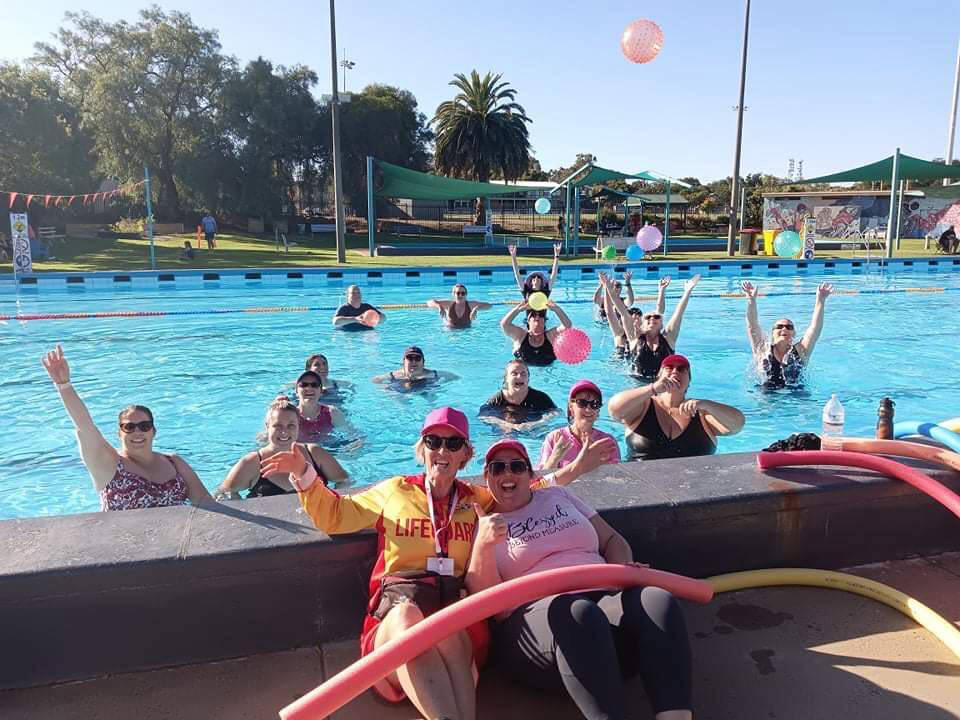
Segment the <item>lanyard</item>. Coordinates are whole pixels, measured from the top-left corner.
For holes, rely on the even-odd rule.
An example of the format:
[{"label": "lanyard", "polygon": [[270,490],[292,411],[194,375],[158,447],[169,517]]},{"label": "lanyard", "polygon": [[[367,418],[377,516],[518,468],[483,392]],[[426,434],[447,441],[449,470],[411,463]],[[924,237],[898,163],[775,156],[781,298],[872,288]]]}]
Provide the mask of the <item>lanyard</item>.
[{"label": "lanyard", "polygon": [[[440,557],[446,557],[447,553],[445,548],[441,546],[440,539],[440,535],[446,532],[452,522],[453,514],[457,499],[457,489],[455,485],[449,496],[449,502],[445,522],[443,527],[439,527],[436,521],[430,482],[424,481],[428,503],[428,510],[434,534],[436,554]],[[449,540],[444,544],[449,546]]]}]

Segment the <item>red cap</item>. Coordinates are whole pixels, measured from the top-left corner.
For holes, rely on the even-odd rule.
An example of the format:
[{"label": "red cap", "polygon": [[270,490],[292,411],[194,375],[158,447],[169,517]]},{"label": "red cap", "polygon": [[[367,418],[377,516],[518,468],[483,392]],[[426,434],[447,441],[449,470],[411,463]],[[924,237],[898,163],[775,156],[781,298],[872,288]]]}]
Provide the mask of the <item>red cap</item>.
[{"label": "red cap", "polygon": [[489,463],[491,459],[499,450],[509,449],[516,450],[527,462],[529,466],[533,467],[528,454],[524,445],[518,441],[509,439],[504,439],[493,444],[487,451],[485,457],[485,463]]},{"label": "red cap", "polygon": [[690,364],[688,360],[685,356],[678,354],[673,354],[664,358],[661,364],[661,367],[673,367],[690,369]]},{"label": "red cap", "polygon": [[443,427],[447,429],[452,430],[465,439],[469,440],[469,424],[466,415],[459,411],[451,407],[441,407],[430,412],[424,422],[421,432],[421,436],[425,435],[432,429]]},{"label": "red cap", "polygon": [[576,394],[582,391],[587,390],[594,393],[602,400],[602,392],[593,382],[586,380],[580,380],[571,388],[568,399],[573,399]]}]

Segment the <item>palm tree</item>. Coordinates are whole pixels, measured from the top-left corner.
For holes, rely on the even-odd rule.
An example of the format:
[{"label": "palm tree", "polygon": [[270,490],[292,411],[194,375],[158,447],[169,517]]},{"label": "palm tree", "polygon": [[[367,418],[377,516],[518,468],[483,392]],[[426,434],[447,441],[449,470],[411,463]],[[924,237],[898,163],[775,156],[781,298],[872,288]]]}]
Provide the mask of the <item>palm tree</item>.
[{"label": "palm tree", "polygon": [[[459,72],[449,84],[460,90],[454,99],[440,104],[431,122],[436,128],[434,165],[438,173],[486,183],[495,174],[507,180],[515,180],[527,171],[531,158],[531,150],[526,123],[531,122],[522,106],[514,102],[516,91],[509,87],[509,83],[501,80],[503,75],[487,73],[482,79],[474,69],[469,78]],[[477,224],[483,224],[483,202],[479,198],[477,210]]]}]

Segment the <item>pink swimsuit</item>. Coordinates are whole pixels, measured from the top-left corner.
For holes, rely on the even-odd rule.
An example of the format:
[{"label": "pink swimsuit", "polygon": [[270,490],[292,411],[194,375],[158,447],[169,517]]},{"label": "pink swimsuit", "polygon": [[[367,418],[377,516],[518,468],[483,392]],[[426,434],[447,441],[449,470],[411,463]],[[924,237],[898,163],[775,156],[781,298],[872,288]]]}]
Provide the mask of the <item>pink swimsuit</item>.
[{"label": "pink swimsuit", "polygon": [[175,477],[163,483],[156,483],[124,468],[123,462],[119,461],[114,476],[100,492],[101,510],[122,510],[172,506],[186,503],[188,496],[188,487],[170,456],[165,456],[174,467]]},{"label": "pink swimsuit", "polygon": [[333,429],[333,423],[332,414],[329,406],[321,404],[316,418],[312,420],[305,419],[301,413],[300,418],[299,432],[297,441],[301,443],[310,443],[327,434]]}]

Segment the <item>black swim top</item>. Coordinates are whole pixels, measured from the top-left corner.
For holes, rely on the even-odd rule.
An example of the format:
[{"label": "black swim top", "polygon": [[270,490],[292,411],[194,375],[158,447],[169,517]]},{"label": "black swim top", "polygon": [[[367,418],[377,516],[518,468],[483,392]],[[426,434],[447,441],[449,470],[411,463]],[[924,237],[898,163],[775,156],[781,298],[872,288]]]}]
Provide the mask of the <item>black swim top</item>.
[{"label": "black swim top", "polygon": [[644,378],[653,378],[658,374],[663,360],[670,355],[674,354],[674,350],[670,345],[665,335],[661,332],[656,350],[652,349],[647,343],[645,336],[641,336],[638,347],[632,352],[632,374]]},{"label": "black swim top", "polygon": [[434,381],[438,380],[439,376],[437,370],[430,370],[429,373],[432,373],[432,376],[428,374],[425,376],[411,379],[409,378],[395,377],[393,370],[389,374],[389,381],[396,387],[408,390],[420,387]]},{"label": "black swim top", "polygon": [[803,386],[804,361],[798,349],[798,345],[794,344],[789,350],[782,363],[775,357],[772,346],[762,361],[762,371],[764,379],[764,387],[773,388],[798,387]]},{"label": "black swim top", "polygon": [[711,455],[716,453],[717,447],[715,440],[709,435],[704,427],[699,411],[691,418],[689,424],[677,437],[669,439],[663,430],[658,419],[653,401],[651,401],[645,415],[635,427],[627,431],[625,437],[629,460],[644,460]]},{"label": "black swim top", "polygon": [[525,362],[529,365],[536,366],[547,366],[555,362],[556,356],[552,345],[547,335],[544,334],[543,343],[539,346],[534,346],[529,342],[530,335],[528,332],[514,354],[514,357]]},{"label": "black swim top", "polygon": [[[256,482],[249,490],[245,498],[262,497],[266,497],[287,494],[292,494],[296,492],[294,489],[288,490],[274,483],[262,474],[260,474]],[[317,474],[318,479],[322,481],[325,486],[329,486],[329,483],[320,467],[308,449],[302,445],[297,446],[313,466]],[[262,458],[259,449],[257,452],[258,460],[262,462]]]}]

